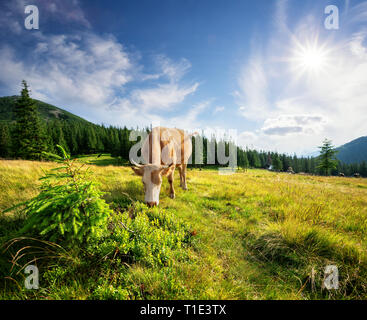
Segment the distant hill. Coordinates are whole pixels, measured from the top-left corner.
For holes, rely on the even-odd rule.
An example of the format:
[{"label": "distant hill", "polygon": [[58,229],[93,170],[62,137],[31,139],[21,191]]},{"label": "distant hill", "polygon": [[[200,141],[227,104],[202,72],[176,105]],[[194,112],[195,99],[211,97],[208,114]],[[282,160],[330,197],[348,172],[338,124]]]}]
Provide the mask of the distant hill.
[{"label": "distant hill", "polygon": [[359,163],[363,161],[367,161],[367,136],[363,137],[361,137],[341,146],[341,147],[337,148],[339,151],[337,155],[337,158],[341,161],[348,164],[355,163]]},{"label": "distant hill", "polygon": [[[336,157],[341,161],[347,164],[360,163],[367,160],[367,136],[364,136],[352,141],[337,148],[339,152]],[[98,127],[97,125],[91,123],[86,120],[60,108],[35,99],[33,99],[38,107],[38,111],[42,119],[47,121],[52,120],[63,120],[70,122],[92,125]],[[16,101],[19,97],[17,96],[7,96],[5,97],[0,97],[0,122],[11,122],[15,120],[14,110]],[[310,156],[315,157],[319,156],[319,152],[315,152]]]},{"label": "distant hill", "polygon": [[[33,99],[38,107],[38,111],[41,117],[45,120],[53,120],[57,119],[75,122],[90,123],[88,121],[71,113],[59,108],[54,106],[35,99]],[[15,121],[14,114],[14,109],[16,101],[19,97],[17,96],[8,96],[4,97],[0,97],[0,121]]]}]

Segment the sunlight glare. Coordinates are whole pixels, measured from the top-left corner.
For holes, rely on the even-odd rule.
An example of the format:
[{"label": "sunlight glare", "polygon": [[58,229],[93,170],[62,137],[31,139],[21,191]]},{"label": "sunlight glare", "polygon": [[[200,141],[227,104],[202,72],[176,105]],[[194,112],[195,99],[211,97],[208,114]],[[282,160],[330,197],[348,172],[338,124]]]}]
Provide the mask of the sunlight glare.
[{"label": "sunlight glare", "polygon": [[323,67],[325,63],[325,57],[324,53],[316,48],[312,48],[305,50],[305,51],[300,57],[301,61],[303,65],[306,69],[311,69],[316,71]]},{"label": "sunlight glare", "polygon": [[310,44],[302,45],[298,44],[297,48],[298,49],[294,51],[293,58],[291,59],[293,67],[298,74],[299,75],[306,73],[310,75],[320,74],[318,73],[324,72],[329,62],[328,51],[323,46],[319,46],[316,42],[311,45]]}]

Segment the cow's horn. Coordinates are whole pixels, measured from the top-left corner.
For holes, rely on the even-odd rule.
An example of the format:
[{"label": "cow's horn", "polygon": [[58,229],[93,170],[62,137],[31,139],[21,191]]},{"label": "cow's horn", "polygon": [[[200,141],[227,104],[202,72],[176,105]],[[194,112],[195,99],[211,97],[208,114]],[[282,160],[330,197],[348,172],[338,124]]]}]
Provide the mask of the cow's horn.
[{"label": "cow's horn", "polygon": [[143,166],[137,163],[132,159],[130,159],[130,161],[133,165],[134,166],[139,168],[143,167]]}]

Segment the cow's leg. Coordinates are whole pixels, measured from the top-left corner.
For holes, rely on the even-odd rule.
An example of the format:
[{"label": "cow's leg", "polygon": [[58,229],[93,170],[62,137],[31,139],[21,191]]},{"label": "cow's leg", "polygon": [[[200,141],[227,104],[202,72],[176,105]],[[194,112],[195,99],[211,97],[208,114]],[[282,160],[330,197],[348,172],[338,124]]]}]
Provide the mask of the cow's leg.
[{"label": "cow's leg", "polygon": [[183,178],[183,174],[182,165],[178,166],[178,168],[180,176],[180,187],[183,188],[184,186]]},{"label": "cow's leg", "polygon": [[170,185],[170,198],[173,199],[175,198],[174,181],[174,170],[175,172],[174,168],[169,174],[167,177],[168,179],[168,181]]},{"label": "cow's leg", "polygon": [[182,186],[183,190],[188,190],[186,182],[186,174],[187,164],[182,164],[182,183],[181,188]]}]

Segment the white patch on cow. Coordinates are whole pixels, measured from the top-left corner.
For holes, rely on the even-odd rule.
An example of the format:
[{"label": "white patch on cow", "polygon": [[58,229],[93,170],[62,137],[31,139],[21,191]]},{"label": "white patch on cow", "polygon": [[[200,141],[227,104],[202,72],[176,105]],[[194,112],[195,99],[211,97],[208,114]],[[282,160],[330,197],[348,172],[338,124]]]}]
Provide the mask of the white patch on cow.
[{"label": "white patch on cow", "polygon": [[152,172],[160,169],[160,167],[155,165],[148,165],[144,167],[144,174],[142,178],[143,184],[144,182],[145,192],[145,202],[147,203],[152,202],[156,202],[156,205],[160,204],[159,203],[159,197],[162,183],[162,179],[163,178],[159,177],[160,184],[155,184],[152,180]]}]

